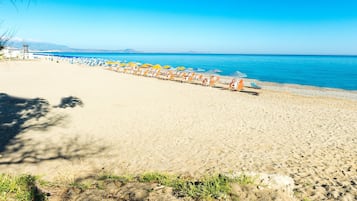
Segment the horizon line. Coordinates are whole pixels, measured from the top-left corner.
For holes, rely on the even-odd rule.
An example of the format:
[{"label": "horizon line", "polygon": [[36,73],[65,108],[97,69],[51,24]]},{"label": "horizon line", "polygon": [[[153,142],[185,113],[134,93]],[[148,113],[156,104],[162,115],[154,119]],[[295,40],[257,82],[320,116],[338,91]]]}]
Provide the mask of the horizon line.
[{"label": "horizon line", "polygon": [[300,53],[302,54],[296,53],[292,54],[292,53],[244,53],[226,53],[206,52],[140,52],[142,51],[134,52],[119,52],[124,50],[108,50],[88,51],[57,51],[53,50],[55,51],[33,51],[33,53],[79,53],[88,54],[92,53],[95,54],[106,54],[104,53],[111,54],[164,54],[171,55],[175,54],[190,55],[236,55],[257,56],[340,56],[353,57],[357,57],[357,54],[310,54]]}]

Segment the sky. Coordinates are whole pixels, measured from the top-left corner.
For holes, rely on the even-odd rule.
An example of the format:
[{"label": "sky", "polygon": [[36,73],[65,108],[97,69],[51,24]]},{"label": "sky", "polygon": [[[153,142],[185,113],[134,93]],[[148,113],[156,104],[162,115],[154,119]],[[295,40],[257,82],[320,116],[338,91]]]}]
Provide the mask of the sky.
[{"label": "sky", "polygon": [[0,0],[0,14],[1,30],[13,30],[15,37],[27,40],[49,42],[65,45],[74,48],[107,49],[116,50],[128,48],[147,52],[186,52],[191,51],[198,52],[221,53],[282,54],[350,54],[357,55],[357,0],[165,0],[33,0],[28,4],[25,0],[19,1],[14,5],[8,0]]}]

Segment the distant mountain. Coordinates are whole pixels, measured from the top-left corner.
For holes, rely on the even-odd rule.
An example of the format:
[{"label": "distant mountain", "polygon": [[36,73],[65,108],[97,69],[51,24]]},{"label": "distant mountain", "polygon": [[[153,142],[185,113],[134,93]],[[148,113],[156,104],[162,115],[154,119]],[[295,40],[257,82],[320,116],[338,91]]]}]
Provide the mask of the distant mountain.
[{"label": "distant mountain", "polygon": [[100,53],[101,52],[126,53],[138,53],[140,52],[133,49],[115,50],[90,49],[85,49],[71,48],[65,45],[61,45],[52,43],[40,42],[32,41],[28,41],[20,39],[14,39],[9,41],[7,45],[11,47],[20,49],[22,48],[24,44],[28,45],[31,52],[96,52]]},{"label": "distant mountain", "polygon": [[[67,50],[64,51],[67,52],[82,52],[87,53],[85,52],[96,53],[142,53],[133,49],[116,50],[111,50],[95,49],[79,49],[71,48]],[[62,52],[64,52],[63,50]]]},{"label": "distant mountain", "polygon": [[71,49],[71,48],[67,47],[69,46],[55,44],[51,43],[39,42],[28,41],[14,40],[10,40],[7,45],[11,47],[17,48],[21,49],[22,48],[24,44],[28,45],[30,50],[33,51],[45,51],[52,50],[63,51],[67,51]]}]

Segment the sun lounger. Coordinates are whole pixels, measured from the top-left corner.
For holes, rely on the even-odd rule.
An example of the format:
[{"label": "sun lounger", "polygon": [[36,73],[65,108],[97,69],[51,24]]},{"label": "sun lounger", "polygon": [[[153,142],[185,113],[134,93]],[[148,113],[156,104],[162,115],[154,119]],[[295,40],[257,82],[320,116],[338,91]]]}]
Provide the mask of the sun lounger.
[{"label": "sun lounger", "polygon": [[240,91],[242,91],[244,86],[243,79],[241,79],[238,84],[237,90]]},{"label": "sun lounger", "polygon": [[243,78],[242,80],[241,78],[239,82],[235,79],[234,79],[230,82],[229,87],[229,89],[233,91],[242,91],[244,86]]},{"label": "sun lounger", "polygon": [[211,87],[215,86],[216,82],[218,82],[220,78],[217,76],[211,76],[209,82],[209,84]]}]

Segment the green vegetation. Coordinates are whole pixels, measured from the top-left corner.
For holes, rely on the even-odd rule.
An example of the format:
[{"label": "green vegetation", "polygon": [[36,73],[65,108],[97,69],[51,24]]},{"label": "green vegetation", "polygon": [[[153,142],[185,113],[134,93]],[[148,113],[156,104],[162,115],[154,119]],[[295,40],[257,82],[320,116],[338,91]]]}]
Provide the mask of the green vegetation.
[{"label": "green vegetation", "polygon": [[307,198],[303,198],[302,201],[311,201],[311,200]]},{"label": "green vegetation", "polygon": [[237,183],[241,185],[248,185],[254,183],[254,179],[245,175],[240,175],[242,176],[236,178],[232,178],[222,175],[206,176],[202,178],[197,180],[193,179],[183,178],[171,175],[156,173],[147,173],[138,177],[138,181],[143,182],[148,182],[157,183],[165,186],[172,187],[176,196],[181,197],[190,197],[196,199],[219,199],[224,197],[230,194],[231,190],[231,183]]},{"label": "green vegetation", "polygon": [[194,199],[204,200],[219,199],[225,198],[227,196],[231,193],[231,184],[236,183],[240,185],[247,185],[254,184],[254,178],[244,175],[242,175],[236,178],[231,178],[221,174],[210,176],[206,176],[198,179],[192,178],[187,178],[180,176],[158,173],[146,173],[136,176],[129,175],[121,176],[106,173],[98,176],[96,180],[99,182],[95,185],[96,184],[87,184],[83,182],[79,183],[75,183],[71,184],[72,187],[76,187],[82,190],[86,190],[91,186],[95,186],[103,189],[102,181],[119,181],[124,185],[131,182],[148,183],[156,183],[168,187],[172,188],[175,196],[180,197],[190,197]]},{"label": "green vegetation", "polygon": [[94,184],[87,181],[82,181],[84,182],[74,182],[69,184],[70,187],[78,188],[79,189],[83,191],[84,191],[91,188],[93,185]]},{"label": "green vegetation", "polygon": [[[95,189],[104,190],[106,189],[106,185],[113,182],[118,182],[122,184],[117,187],[124,186],[130,183],[147,183],[158,184],[167,187],[171,187],[175,196],[180,197],[190,197],[196,200],[205,200],[224,199],[230,195],[232,190],[231,187],[233,183],[241,185],[247,185],[254,184],[254,178],[243,175],[236,178],[232,178],[221,174],[210,176],[205,176],[201,178],[196,178],[157,173],[146,173],[136,176],[128,175],[120,176],[106,173],[83,179],[79,179],[69,184],[61,184],[62,188],[73,189],[73,188],[78,189],[82,192]],[[46,196],[38,190],[37,186],[51,188],[52,184],[29,175],[13,176],[2,174],[0,177],[0,201],[5,200],[19,200],[23,201],[42,200],[46,200]]]},{"label": "green vegetation", "polygon": [[45,196],[38,192],[38,191],[36,187],[36,179],[38,178],[29,175],[13,176],[2,174],[0,174],[0,200],[17,200],[21,201],[40,200],[45,200]]},{"label": "green vegetation", "polygon": [[118,175],[109,174],[105,173],[107,174],[103,174],[99,175],[98,180],[102,181],[104,180],[108,181],[109,180],[118,181],[124,184],[134,181],[134,177],[130,175],[116,176]]}]

